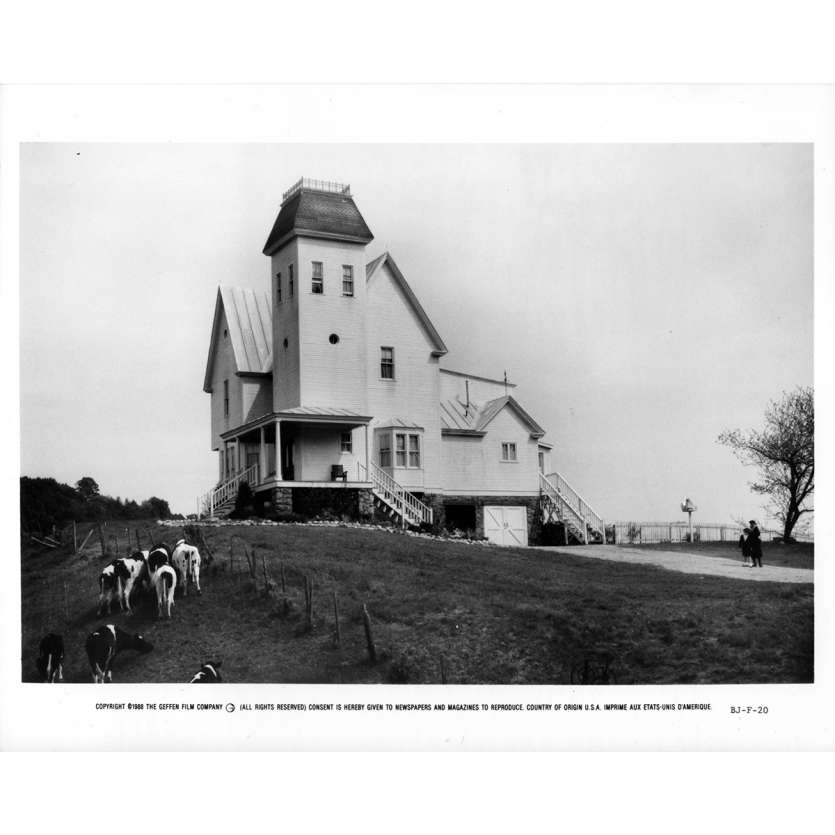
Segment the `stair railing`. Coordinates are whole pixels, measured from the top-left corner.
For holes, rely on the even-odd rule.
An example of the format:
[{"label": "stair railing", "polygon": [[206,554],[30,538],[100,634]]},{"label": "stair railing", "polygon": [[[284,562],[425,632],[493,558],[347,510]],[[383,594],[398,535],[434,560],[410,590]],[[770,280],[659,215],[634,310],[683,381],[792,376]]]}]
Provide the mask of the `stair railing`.
[{"label": "stair railing", "polygon": [[546,476],[540,472],[540,484],[541,492],[553,502],[562,516],[566,509],[577,522],[583,531],[584,542],[588,544],[588,527],[600,534],[604,543],[606,542],[604,520],[571,486],[559,473],[552,473]]},{"label": "stair railing", "polygon": [[405,489],[399,482],[371,461],[368,471],[360,464],[361,473],[367,472],[374,489],[381,500],[398,513],[403,521],[418,526],[422,523],[432,524],[433,512],[431,508]]},{"label": "stair railing", "polygon": [[257,462],[231,478],[215,487],[203,496],[200,503],[204,513],[212,517],[216,509],[237,494],[240,484],[245,481],[251,484],[257,483],[259,466]]}]

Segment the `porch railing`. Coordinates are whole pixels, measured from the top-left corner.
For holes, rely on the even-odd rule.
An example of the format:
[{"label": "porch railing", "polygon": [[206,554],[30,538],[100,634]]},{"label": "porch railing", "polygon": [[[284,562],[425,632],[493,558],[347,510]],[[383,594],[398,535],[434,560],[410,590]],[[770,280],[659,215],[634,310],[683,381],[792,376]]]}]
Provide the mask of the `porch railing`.
[{"label": "porch railing", "polygon": [[404,525],[409,524],[417,527],[424,523],[432,525],[433,517],[433,510],[409,492],[391,476],[371,461],[368,470],[361,464],[357,465],[362,474],[367,473],[367,477],[371,482],[376,495],[395,512],[399,515]]},{"label": "porch railing", "polygon": [[572,522],[581,532],[584,542],[588,545],[588,538],[589,528],[599,533],[605,543],[605,527],[603,518],[577,493],[559,473],[552,473],[546,476],[540,473],[540,486],[541,492],[545,499],[553,505],[558,515],[563,522]]},{"label": "porch railing", "polygon": [[204,494],[198,501],[198,515],[214,516],[215,510],[236,496],[241,483],[246,482],[253,484],[258,484],[258,477],[259,466],[257,462]]}]

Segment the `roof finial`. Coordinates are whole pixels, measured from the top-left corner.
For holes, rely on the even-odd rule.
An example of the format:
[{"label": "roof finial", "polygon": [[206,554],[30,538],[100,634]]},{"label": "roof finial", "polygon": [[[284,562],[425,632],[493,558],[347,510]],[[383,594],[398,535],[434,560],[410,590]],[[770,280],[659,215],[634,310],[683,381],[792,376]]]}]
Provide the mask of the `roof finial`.
[{"label": "roof finial", "polygon": [[505,396],[509,395],[508,394],[508,384],[507,373],[505,369],[504,374],[504,378],[503,376],[505,391]]}]

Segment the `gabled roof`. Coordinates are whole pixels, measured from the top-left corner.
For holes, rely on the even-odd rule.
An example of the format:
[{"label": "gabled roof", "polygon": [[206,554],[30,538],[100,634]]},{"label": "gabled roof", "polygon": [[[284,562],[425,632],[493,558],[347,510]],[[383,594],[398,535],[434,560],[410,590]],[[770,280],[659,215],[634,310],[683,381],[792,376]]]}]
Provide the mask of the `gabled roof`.
[{"label": "gabled roof", "polygon": [[263,249],[263,254],[270,256],[284,244],[296,236],[306,236],[361,243],[367,243],[373,240],[373,235],[349,193],[338,193],[310,188],[305,185],[296,191],[283,202],[276,220]]},{"label": "gabled roof", "polygon": [[485,435],[488,424],[506,407],[511,408],[528,430],[531,436],[538,439],[544,435],[545,431],[519,404],[512,396],[503,396],[480,405],[472,402],[467,406],[458,397],[441,401],[441,415],[442,433],[453,434]]},{"label": "gabled roof", "polygon": [[483,432],[489,423],[506,407],[511,408],[526,426],[533,437],[541,437],[545,434],[545,430],[537,424],[535,420],[530,416],[512,396],[508,395],[490,401],[484,406],[478,418],[476,428]]},{"label": "gabled roof", "polygon": [[270,299],[267,293],[241,288],[220,286],[218,290],[203,390],[210,393],[213,364],[218,342],[221,337],[220,324],[225,313],[229,338],[232,345],[237,374],[269,375],[272,369],[272,316]]},{"label": "gabled roof", "polygon": [[440,356],[446,354],[448,350],[440,336],[403,275],[400,271],[389,252],[384,253],[366,265],[366,281],[370,283],[383,265],[386,264],[395,280],[427,334],[433,346],[432,356]]}]

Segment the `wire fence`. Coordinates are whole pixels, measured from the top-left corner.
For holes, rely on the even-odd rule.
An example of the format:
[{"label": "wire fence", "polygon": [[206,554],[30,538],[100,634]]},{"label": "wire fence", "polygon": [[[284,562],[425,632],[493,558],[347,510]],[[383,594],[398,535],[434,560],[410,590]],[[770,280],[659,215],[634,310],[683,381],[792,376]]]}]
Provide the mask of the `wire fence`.
[{"label": "wire fence", "polygon": [[[607,541],[616,544],[640,544],[685,543],[690,541],[689,525],[685,522],[662,523],[654,522],[617,522],[607,524]],[[693,524],[693,542],[725,542],[736,544],[743,531],[741,526],[714,524]],[[783,531],[774,529],[760,528],[762,541],[770,541],[782,537]],[[813,542],[813,535],[796,532],[793,536],[798,542]]]}]

